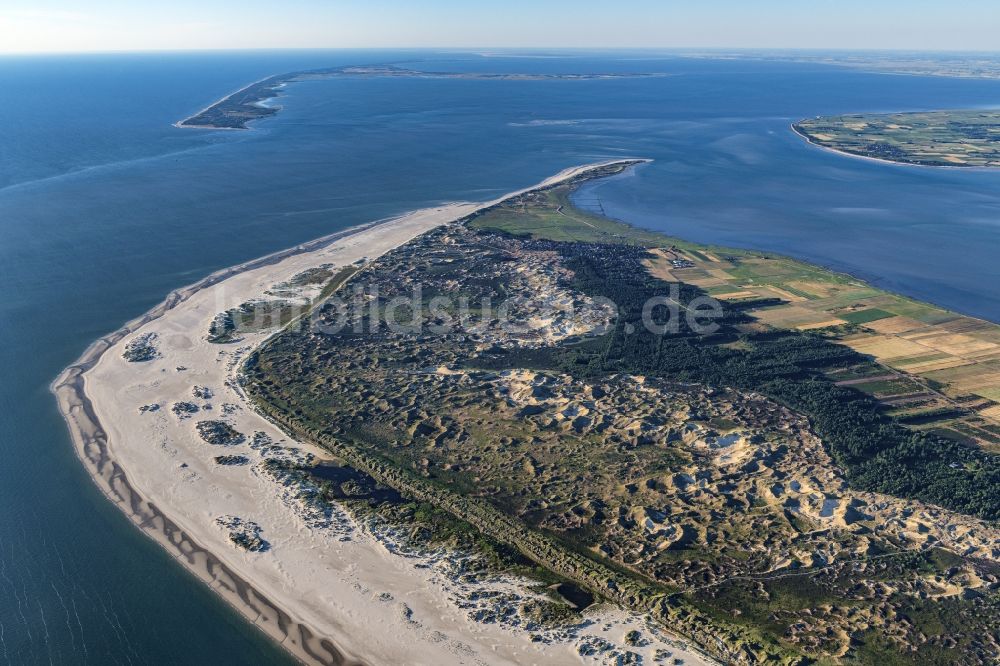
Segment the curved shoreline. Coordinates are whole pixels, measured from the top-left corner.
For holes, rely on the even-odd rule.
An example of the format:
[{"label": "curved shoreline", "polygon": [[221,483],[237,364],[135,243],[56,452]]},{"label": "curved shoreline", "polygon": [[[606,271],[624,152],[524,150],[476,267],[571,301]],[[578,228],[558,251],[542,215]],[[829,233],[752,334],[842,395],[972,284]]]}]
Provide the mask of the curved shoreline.
[{"label": "curved shoreline", "polygon": [[[130,481],[127,471],[111,451],[111,441],[87,391],[86,374],[95,368],[104,356],[124,339],[187,301],[200,292],[246,272],[274,265],[294,256],[333,247],[337,242],[403,220],[420,212],[416,211],[402,216],[357,226],[215,272],[192,284],[172,291],[160,304],[89,345],[80,357],[57,377],[50,386],[69,429],[76,453],[98,487],[141,531],[161,545],[181,564],[216,592],[250,622],[265,632],[300,662],[327,666],[354,665],[365,663],[347,656],[331,639],[285,609],[279,601],[261,592],[252,582],[186,531],[169,512],[144,496]],[[556,184],[600,167],[643,161],[619,159],[567,169],[534,186],[510,193],[490,202],[431,209],[426,211],[453,211],[455,216],[430,222],[435,226],[453,221],[494,205],[510,197]]]},{"label": "curved shoreline", "polygon": [[899,161],[859,154],[820,144],[813,140],[809,135],[804,133],[796,126],[799,121],[792,121],[789,126],[792,131],[809,145],[829,152],[834,154],[893,166],[929,169],[953,170],[967,172],[986,172],[997,171],[996,167],[949,165],[938,165]]},{"label": "curved shoreline", "polygon": [[[175,128],[186,129],[236,130],[241,131],[251,129],[247,127],[230,127],[214,125],[196,124],[189,124],[188,121],[198,117],[226,103],[233,97],[258,85],[282,75],[279,74],[267,76],[252,82],[220,98],[207,106],[192,114],[172,124]],[[261,102],[267,101],[278,97],[279,93],[275,92],[273,96],[263,98],[252,103],[259,106]]]},{"label": "curved shoreline", "polygon": [[184,302],[196,293],[240,273],[277,263],[288,257],[321,248],[341,239],[392,221],[386,220],[355,227],[247,262],[215,272],[195,283],[170,292],[165,299],[151,310],[91,344],[76,362],[65,369],[50,386],[69,429],[76,453],[100,489],[142,531],[157,542],[190,571],[220,595],[249,621],[270,636],[300,661],[333,666],[361,663],[347,660],[328,639],[318,637],[313,628],[295,620],[207,549],[200,545],[155,504],[147,500],[132,486],[125,471],[110,453],[108,439],[85,389],[84,375],[95,366],[104,354],[124,338]]}]

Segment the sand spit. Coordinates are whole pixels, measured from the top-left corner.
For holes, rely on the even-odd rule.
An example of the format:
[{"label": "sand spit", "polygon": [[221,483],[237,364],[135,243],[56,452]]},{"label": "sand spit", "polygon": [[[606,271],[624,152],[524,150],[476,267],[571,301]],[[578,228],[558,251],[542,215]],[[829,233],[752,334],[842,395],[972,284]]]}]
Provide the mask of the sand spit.
[{"label": "sand spit", "polygon": [[[323,451],[291,440],[248,406],[234,378],[242,360],[274,332],[249,333],[238,343],[218,345],[206,341],[208,326],[217,313],[256,298],[306,270],[320,266],[344,267],[378,256],[424,232],[497,202],[482,204],[454,204],[418,211],[393,220],[357,227],[218,272],[170,294],[162,304],[91,345],[52,385],[78,454],[99,487],[144,531],[238,610],[301,661],[310,664],[529,664],[598,663],[611,654],[582,648],[619,642],[629,629],[638,628],[653,641],[638,653],[651,662],[656,649],[688,664],[710,663],[689,646],[663,635],[662,640],[639,618],[611,608],[587,614],[587,628],[561,640],[532,641],[528,632],[474,619],[457,603],[468,586],[450,579],[436,563],[401,553],[378,534],[344,515],[310,516],[262,468],[270,455],[327,457]],[[199,423],[223,421],[246,438],[214,444],[199,435]],[[148,360],[128,362],[122,354],[129,341],[151,333],[157,352]],[[237,547],[228,528],[236,521],[261,538],[252,550]],[[535,187],[558,183],[598,164],[567,170]]]}]

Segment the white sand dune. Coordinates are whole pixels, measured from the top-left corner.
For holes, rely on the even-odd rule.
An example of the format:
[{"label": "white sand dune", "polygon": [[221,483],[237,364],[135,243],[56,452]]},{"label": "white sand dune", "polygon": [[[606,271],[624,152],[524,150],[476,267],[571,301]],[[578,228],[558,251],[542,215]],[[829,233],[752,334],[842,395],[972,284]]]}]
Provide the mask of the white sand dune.
[{"label": "white sand dune", "polygon": [[[281,487],[254,468],[260,454],[246,445],[219,448],[202,441],[195,429],[196,421],[223,418],[244,434],[263,432],[282,446],[327,458],[323,451],[292,440],[250,408],[233,380],[240,361],[272,333],[250,334],[237,344],[211,345],[204,337],[215,314],[263,295],[265,291],[307,269],[328,263],[341,268],[364,258],[374,258],[424,232],[497,202],[482,204],[453,204],[411,213],[397,219],[353,229],[223,271],[173,293],[157,308],[94,344],[52,384],[81,459],[104,492],[141,528],[247,617],[304,662],[328,664],[550,664],[595,662],[578,654],[578,638],[537,643],[526,632],[475,621],[453,601],[457,593],[435,570],[386,548],[385,542],[353,524],[345,513],[323,528],[310,523],[282,496]],[[271,548],[254,554],[235,547],[215,519],[232,515],[257,523]],[[651,637],[641,619],[613,609],[593,611],[589,635],[619,642],[627,629],[640,628]],[[159,357],[145,362],[127,362],[121,354],[130,339],[155,332]],[[637,650],[651,662],[654,649],[667,649],[688,664],[708,663],[708,659],[680,643],[663,639]],[[181,401],[212,405],[187,419],[178,418],[170,408]],[[240,454],[252,459],[250,465],[222,466],[213,459],[220,454]],[[596,165],[566,170],[539,186],[562,181]],[[192,397],[194,386],[209,388],[214,395],[208,400]],[[158,411],[139,412],[143,405],[159,405]]]}]

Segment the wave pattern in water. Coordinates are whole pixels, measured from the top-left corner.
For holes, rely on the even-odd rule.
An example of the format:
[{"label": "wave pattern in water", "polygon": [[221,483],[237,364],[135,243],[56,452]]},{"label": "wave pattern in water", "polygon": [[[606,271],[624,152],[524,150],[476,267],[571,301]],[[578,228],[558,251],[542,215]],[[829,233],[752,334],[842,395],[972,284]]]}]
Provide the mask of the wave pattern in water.
[{"label": "wave pattern in water", "polygon": [[[1000,82],[885,76],[806,65],[604,55],[536,58],[418,53],[301,53],[0,59],[0,85],[18,103],[0,106],[0,201],[0,275],[6,288],[0,303],[0,435],[0,502],[0,660],[4,663],[280,663],[285,657],[135,530],[97,491],[78,464],[46,386],[92,341],[157,303],[168,291],[217,269],[353,225],[451,199],[482,200],[529,184],[567,166],[612,157],[639,156],[656,159],[633,176],[597,184],[579,194],[614,216],[688,238],[780,251],[860,274],[883,286],[999,321],[1000,174],[910,169],[868,163],[812,149],[787,131],[789,122],[808,115],[997,104]],[[645,71],[671,73],[671,77],[596,81],[531,81],[342,79],[295,84],[281,98],[282,112],[245,133],[181,131],[170,124],[254,79],[294,69],[389,62],[440,71],[541,72]]]}]

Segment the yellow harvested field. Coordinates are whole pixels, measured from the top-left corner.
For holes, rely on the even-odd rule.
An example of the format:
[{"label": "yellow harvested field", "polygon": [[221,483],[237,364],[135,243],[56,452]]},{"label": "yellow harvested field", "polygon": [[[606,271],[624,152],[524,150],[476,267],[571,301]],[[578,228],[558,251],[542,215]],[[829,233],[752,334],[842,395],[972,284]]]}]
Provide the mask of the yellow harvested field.
[{"label": "yellow harvested field", "polygon": [[842,320],[832,318],[828,313],[815,311],[804,307],[792,305],[778,307],[752,311],[750,314],[762,322],[778,328],[794,328],[802,330],[844,324]]},{"label": "yellow harvested field", "polygon": [[704,287],[717,285],[718,281],[707,276],[707,272],[699,268],[674,269],[670,262],[675,258],[673,253],[661,248],[657,248],[648,250],[653,256],[642,261],[652,276],[670,282],[684,282]]},{"label": "yellow harvested field", "polygon": [[1000,350],[996,349],[992,349],[990,350],[983,350],[965,354],[963,355],[964,357],[978,362],[1000,360]]},{"label": "yellow harvested field", "polygon": [[[941,370],[949,369],[971,364],[974,362],[966,359],[951,357],[952,358],[942,359],[913,364],[906,364],[898,366],[899,369],[911,374],[921,374]],[[891,362],[887,364],[897,367]]]},{"label": "yellow harvested field", "polygon": [[[683,276],[682,281],[702,288],[706,288],[727,285],[729,281],[716,277],[709,276],[705,277],[691,277]],[[681,275],[679,271],[677,275]]]},{"label": "yellow harvested field", "polygon": [[784,290],[778,287],[771,285],[767,285],[765,288],[770,291],[775,293],[780,297],[790,302],[803,302],[809,300],[803,297]]},{"label": "yellow harvested field", "polygon": [[983,341],[964,334],[947,334],[936,333],[932,334],[906,335],[905,338],[944,353],[956,356],[961,356],[986,351],[992,352],[1000,349],[1000,347],[994,343]]},{"label": "yellow harvested field", "polygon": [[946,336],[963,335],[963,334],[936,326],[929,327],[922,331],[913,331],[903,336],[908,339],[916,341],[928,339],[932,339],[937,337]]},{"label": "yellow harvested field", "polygon": [[789,281],[787,285],[793,288],[820,298],[828,297],[844,290],[844,285],[835,283],[800,281]]},{"label": "yellow harvested field", "polygon": [[865,327],[884,334],[896,334],[926,328],[928,324],[903,316],[893,317],[866,323]]},{"label": "yellow harvested field", "polygon": [[788,305],[775,307],[752,311],[752,315],[757,319],[768,323],[796,317],[813,315],[814,313],[804,308]]},{"label": "yellow harvested field", "polygon": [[830,319],[828,320],[795,326],[799,330],[809,330],[841,325],[847,322],[843,320],[837,319]]},{"label": "yellow harvested field", "polygon": [[921,345],[902,338],[878,335],[866,338],[843,341],[844,343],[860,353],[872,355],[881,361],[890,359],[914,357],[928,352],[927,347]]},{"label": "yellow harvested field", "polygon": [[748,298],[756,296],[755,292],[749,291],[735,291],[733,292],[723,293],[714,295],[714,298],[725,300]]},{"label": "yellow harvested field", "polygon": [[965,317],[958,317],[954,319],[937,325],[936,328],[954,333],[963,333],[973,335],[982,339],[986,339],[997,334],[999,328],[991,323]]},{"label": "yellow harvested field", "polygon": [[995,386],[1000,385],[1000,373],[995,373],[987,375],[983,375],[979,373],[973,373],[965,372],[948,382],[953,389],[968,393],[972,393],[984,387]]},{"label": "yellow harvested field", "polygon": [[[911,335],[896,336],[891,333],[843,341],[858,352],[875,356],[879,361],[913,374],[920,374],[959,367],[1000,356],[1000,346],[965,335],[942,332],[917,322],[924,329]],[[947,354],[949,358],[929,360],[921,362],[894,365],[892,360],[918,357],[932,351]],[[890,323],[899,317],[886,320],[891,324],[885,327],[890,330],[911,325],[906,322]],[[874,329],[879,322],[872,322],[869,326]]]},{"label": "yellow harvested field", "polygon": [[[653,259],[647,259],[644,263],[652,276],[670,282],[677,282],[670,270],[670,266],[665,257],[661,256]],[[654,251],[654,254],[660,254],[660,252]]]},{"label": "yellow harvested field", "polygon": [[1000,405],[978,412],[982,416],[994,420],[1000,420]]}]

